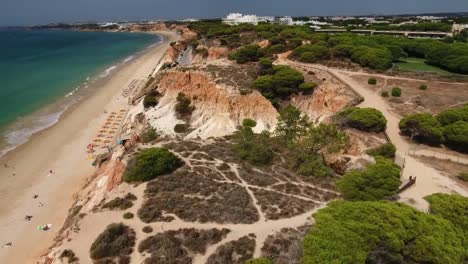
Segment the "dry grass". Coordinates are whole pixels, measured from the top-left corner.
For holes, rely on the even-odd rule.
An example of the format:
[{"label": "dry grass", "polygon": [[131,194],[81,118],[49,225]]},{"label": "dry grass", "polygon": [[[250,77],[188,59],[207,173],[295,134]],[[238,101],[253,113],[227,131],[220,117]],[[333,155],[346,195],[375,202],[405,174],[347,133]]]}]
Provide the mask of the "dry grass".
[{"label": "dry grass", "polygon": [[243,264],[249,259],[253,258],[253,254],[255,249],[255,240],[247,236],[245,236],[237,240],[230,242],[220,246],[216,249],[215,253],[210,256],[207,261],[207,264]]},{"label": "dry grass", "polygon": [[192,256],[195,254],[205,254],[207,246],[220,242],[229,233],[229,229],[217,229],[201,230],[190,228],[192,229],[182,229],[175,231],[167,231],[148,238],[144,240],[139,244],[138,249],[140,253],[146,252],[152,254],[143,263],[192,263]]}]

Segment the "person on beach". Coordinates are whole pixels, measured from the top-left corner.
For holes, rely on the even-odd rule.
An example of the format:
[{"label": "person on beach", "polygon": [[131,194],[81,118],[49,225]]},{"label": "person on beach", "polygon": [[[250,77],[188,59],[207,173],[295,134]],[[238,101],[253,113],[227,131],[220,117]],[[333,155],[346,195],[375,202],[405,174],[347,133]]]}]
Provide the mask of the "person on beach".
[{"label": "person on beach", "polygon": [[29,215],[26,215],[25,218],[26,221],[30,221],[31,220],[33,216]]},{"label": "person on beach", "polygon": [[35,199],[39,197],[37,196],[39,195],[35,194],[33,195],[33,199]]}]

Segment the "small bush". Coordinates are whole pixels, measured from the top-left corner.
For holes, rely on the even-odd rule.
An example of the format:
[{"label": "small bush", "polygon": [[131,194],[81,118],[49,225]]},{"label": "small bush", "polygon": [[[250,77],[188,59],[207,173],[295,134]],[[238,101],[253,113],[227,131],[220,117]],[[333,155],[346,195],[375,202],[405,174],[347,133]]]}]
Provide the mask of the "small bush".
[{"label": "small bush", "polygon": [[159,135],[155,129],[153,127],[149,126],[145,128],[140,135],[140,140],[141,138],[142,143],[147,143],[156,140],[159,136]]},{"label": "small bush", "polygon": [[380,156],[392,159],[395,157],[396,149],[396,148],[393,144],[389,143],[387,143],[383,145],[382,146],[371,149],[366,152],[368,155],[375,156]]},{"label": "small bush", "polygon": [[372,108],[362,108],[352,107],[354,108],[349,108],[345,110],[338,114],[338,119],[346,125],[363,131],[374,132],[381,132],[385,130],[387,121],[383,114],[379,110]]},{"label": "small bush", "polygon": [[134,218],[134,214],[130,212],[127,212],[123,214],[123,218],[126,219],[130,219]]},{"label": "small bush", "polygon": [[382,91],[381,94],[382,97],[389,97],[389,95],[388,91]]},{"label": "small bush", "polygon": [[443,128],[435,117],[428,113],[421,113],[417,114],[412,114],[407,116],[400,120],[399,127],[401,132],[406,135],[410,136],[412,140],[414,139],[431,144],[437,145],[443,142]]},{"label": "small bush", "polygon": [[158,103],[157,99],[156,98],[156,97],[151,94],[149,94],[144,97],[143,104],[144,108],[147,108],[156,106]]},{"label": "small bush", "polygon": [[299,90],[302,91],[303,94],[311,94],[317,86],[317,84],[313,82],[306,82],[299,85]]},{"label": "small bush", "polygon": [[172,172],[173,171],[182,165],[182,161],[175,155],[166,148],[151,148],[143,151],[138,154],[135,158],[130,161],[125,174],[124,179],[126,182],[141,181],[146,181],[151,180],[160,175]]},{"label": "small bush", "polygon": [[468,182],[468,172],[462,172],[464,173],[460,173],[457,177],[461,180],[467,182]]},{"label": "small bush", "polygon": [[71,263],[78,263],[79,259],[72,250],[68,249],[66,249],[62,251],[59,258],[62,260],[63,258],[67,258],[69,260],[66,262]]},{"label": "small bush", "polygon": [[175,107],[175,111],[180,115],[182,116],[186,116],[191,115],[192,111],[193,111],[193,107],[190,106],[191,102],[191,101],[185,94],[180,92],[181,93],[178,93],[176,100],[177,102]]},{"label": "small bush", "polygon": [[400,168],[390,160],[379,157],[376,157],[377,162],[363,170],[357,170],[346,173],[337,183],[337,184],[345,199],[353,201],[371,201],[383,199],[395,195],[401,183],[400,178]]},{"label": "small bush", "polygon": [[242,124],[244,127],[248,127],[252,128],[256,126],[257,124],[258,123],[254,120],[246,118],[246,120],[245,118],[242,122]]},{"label": "small bush", "polygon": [[133,205],[134,204],[130,201],[126,199],[123,199],[119,197],[116,198],[110,201],[103,205],[103,208],[113,210],[119,209],[120,210],[125,210],[132,207]]},{"label": "small bush", "polygon": [[371,85],[376,85],[377,83],[377,79],[375,78],[369,78],[368,80],[368,84]]},{"label": "small bush", "polygon": [[153,228],[150,226],[144,226],[142,229],[143,232],[145,233],[149,233],[153,232]]},{"label": "small bush", "polygon": [[90,255],[93,260],[97,260],[109,258],[124,258],[131,254],[135,245],[135,232],[130,228],[122,223],[118,224],[114,224],[107,226],[106,230],[99,235],[96,239],[91,246],[90,251]]},{"label": "small bush", "polygon": [[186,124],[176,124],[174,127],[174,131],[177,133],[185,133],[187,130],[189,126]]},{"label": "small bush", "polygon": [[401,89],[398,87],[394,87],[393,89],[392,87],[391,94],[393,97],[400,97],[402,92],[401,93]]},{"label": "small bush", "polygon": [[425,84],[421,85],[419,87],[420,90],[427,90],[428,86]]}]

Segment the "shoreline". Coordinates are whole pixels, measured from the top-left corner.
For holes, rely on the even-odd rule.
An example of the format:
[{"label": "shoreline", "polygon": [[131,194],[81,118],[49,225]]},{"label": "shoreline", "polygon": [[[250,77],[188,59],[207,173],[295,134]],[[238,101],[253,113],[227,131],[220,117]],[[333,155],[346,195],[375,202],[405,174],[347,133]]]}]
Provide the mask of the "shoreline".
[{"label": "shoreline", "polygon": [[[62,120],[65,115],[76,105],[92,96],[101,85],[113,77],[116,72],[123,67],[136,60],[155,47],[163,44],[168,39],[164,34],[140,32],[144,34],[158,35],[160,39],[137,51],[97,71],[88,77],[77,86],[72,87],[64,94],[56,97],[49,103],[5,126],[0,129],[0,161],[8,154],[14,151],[30,141],[38,134],[41,134]],[[17,137],[12,140],[11,137]]]},{"label": "shoreline", "polygon": [[[82,99],[67,109],[55,124],[33,135],[28,141],[0,158],[0,192],[2,196],[0,203],[0,218],[1,246],[12,241],[12,247],[0,249],[0,263],[33,263],[52,243],[53,239],[62,225],[73,201],[73,194],[80,190],[86,178],[93,174],[96,168],[91,165],[91,160],[87,159],[86,146],[94,137],[107,116],[106,111],[110,112],[127,107],[127,99],[123,97],[122,90],[135,80],[145,78],[153,72],[159,60],[165,55],[171,41],[178,38],[176,34],[171,32],[155,32],[163,37],[162,44],[154,46],[114,70],[110,77],[102,82],[88,97]],[[37,230],[36,226],[46,224],[52,224],[52,229],[46,232]],[[31,221],[24,220],[25,215],[33,215]],[[48,175],[49,170],[55,171],[52,175]],[[32,199],[36,193],[38,198]],[[3,167],[5,162],[9,167]]]}]

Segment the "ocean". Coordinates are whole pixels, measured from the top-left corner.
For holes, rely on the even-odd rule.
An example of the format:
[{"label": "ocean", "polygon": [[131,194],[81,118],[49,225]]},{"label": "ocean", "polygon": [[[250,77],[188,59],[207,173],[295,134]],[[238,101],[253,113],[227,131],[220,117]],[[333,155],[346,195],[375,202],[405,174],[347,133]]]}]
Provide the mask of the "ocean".
[{"label": "ocean", "polygon": [[158,44],[162,41],[162,36],[138,33],[81,32],[60,30],[0,30],[0,156],[28,140],[32,134],[48,127],[57,122],[61,114],[69,107],[81,99],[87,91],[93,89],[92,83],[109,75],[117,67],[131,60],[139,52],[150,46]]}]

